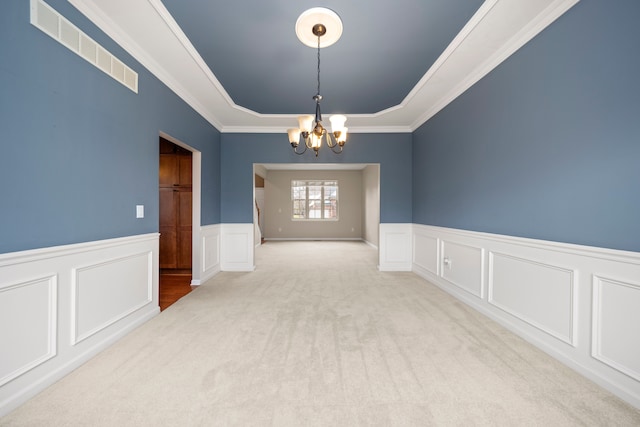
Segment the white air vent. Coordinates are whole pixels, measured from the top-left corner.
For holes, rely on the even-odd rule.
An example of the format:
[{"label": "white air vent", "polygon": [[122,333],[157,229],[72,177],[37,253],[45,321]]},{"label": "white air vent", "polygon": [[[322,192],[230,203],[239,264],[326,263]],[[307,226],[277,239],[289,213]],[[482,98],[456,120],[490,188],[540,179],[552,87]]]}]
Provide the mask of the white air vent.
[{"label": "white air vent", "polygon": [[53,38],[127,87],[137,94],[138,91],[138,74],[85,34],[50,6],[41,0],[31,0],[31,23]]}]

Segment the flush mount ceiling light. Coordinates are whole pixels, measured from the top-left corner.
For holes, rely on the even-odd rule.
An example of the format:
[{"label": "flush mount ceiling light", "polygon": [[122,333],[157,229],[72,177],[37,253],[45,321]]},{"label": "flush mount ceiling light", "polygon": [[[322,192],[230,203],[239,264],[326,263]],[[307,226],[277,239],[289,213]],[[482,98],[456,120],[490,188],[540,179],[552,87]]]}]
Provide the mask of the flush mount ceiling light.
[{"label": "flush mount ceiling light", "polygon": [[[316,7],[305,11],[299,17],[296,23],[296,33],[300,41],[307,46],[317,48],[317,93],[312,99],[316,101],[315,117],[311,115],[298,116],[298,128],[288,129],[289,142],[296,154],[303,154],[309,148],[314,150],[317,158],[323,139],[335,154],[341,154],[346,141],[347,129],[344,125],[347,118],[343,115],[333,115],[329,118],[332,128],[330,134],[323,126],[320,105],[322,98],[320,94],[320,49],[334,44],[340,37],[342,33],[342,21],[336,13],[326,8]],[[300,144],[304,147],[301,152],[297,150]],[[303,145],[299,142],[302,135]]]}]

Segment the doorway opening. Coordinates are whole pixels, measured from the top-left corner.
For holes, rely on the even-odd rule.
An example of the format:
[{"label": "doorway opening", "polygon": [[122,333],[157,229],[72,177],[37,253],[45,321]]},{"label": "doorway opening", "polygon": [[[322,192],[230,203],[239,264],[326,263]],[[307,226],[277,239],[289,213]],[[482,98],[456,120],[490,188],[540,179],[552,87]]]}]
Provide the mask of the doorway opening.
[{"label": "doorway opening", "polygon": [[162,311],[192,290],[198,279],[194,273],[198,271],[196,263],[198,248],[194,243],[197,237],[193,231],[199,229],[200,221],[200,153],[184,144],[162,133],[159,138],[159,230],[160,234],[159,249],[159,304]]},{"label": "doorway opening", "polygon": [[[255,246],[272,241],[315,241],[322,247],[322,241],[354,241],[363,242],[378,251],[380,219],[380,164],[263,164],[253,164],[254,181],[253,185]],[[293,200],[293,183],[302,180],[310,184],[317,185],[328,180],[336,183],[336,217],[326,220],[323,215],[301,219],[293,213],[293,206],[301,204]],[[311,189],[307,189],[305,205],[310,210],[312,201]]]}]

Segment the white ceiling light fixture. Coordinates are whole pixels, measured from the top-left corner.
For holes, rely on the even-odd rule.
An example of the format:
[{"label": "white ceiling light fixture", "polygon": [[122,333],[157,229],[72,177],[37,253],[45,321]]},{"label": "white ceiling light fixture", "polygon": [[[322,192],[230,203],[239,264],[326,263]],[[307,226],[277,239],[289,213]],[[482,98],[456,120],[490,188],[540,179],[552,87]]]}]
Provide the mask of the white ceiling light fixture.
[{"label": "white ceiling light fixture", "polygon": [[[329,118],[332,128],[330,134],[323,126],[320,105],[322,98],[320,91],[320,49],[331,45],[338,41],[342,33],[342,21],[336,13],[329,9],[318,7],[307,10],[300,15],[295,26],[296,34],[301,42],[310,47],[317,47],[317,93],[313,98],[316,103],[315,117],[311,115],[298,116],[298,128],[288,129],[289,142],[296,154],[303,154],[309,148],[314,150],[316,157],[324,139],[329,148],[336,154],[341,154],[346,141],[348,127],[344,127],[347,118],[343,115],[333,115]],[[297,150],[300,145],[304,147],[301,152]],[[300,135],[304,143],[300,144]]]}]

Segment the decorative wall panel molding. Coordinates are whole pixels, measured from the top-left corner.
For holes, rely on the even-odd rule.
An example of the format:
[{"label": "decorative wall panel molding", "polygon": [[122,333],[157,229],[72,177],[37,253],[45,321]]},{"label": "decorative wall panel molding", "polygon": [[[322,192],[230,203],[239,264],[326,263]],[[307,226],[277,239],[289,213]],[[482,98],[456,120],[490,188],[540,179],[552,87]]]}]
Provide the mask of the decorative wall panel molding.
[{"label": "decorative wall panel molding", "polygon": [[255,269],[254,258],[254,246],[253,242],[254,236],[254,226],[252,222],[248,224],[221,224],[220,266],[222,271],[252,271]]},{"label": "decorative wall panel molding", "polygon": [[441,240],[441,250],[442,256],[440,269],[442,278],[477,297],[482,298],[484,291],[484,249],[482,248],[445,240]]},{"label": "decorative wall panel molding", "polygon": [[141,253],[109,260],[73,269],[72,276],[72,344],[74,345],[122,319],[152,301],[153,281],[153,255],[151,251]]},{"label": "decorative wall panel molding", "polygon": [[220,253],[221,247],[221,229],[220,225],[211,225],[207,226],[201,227],[200,232],[202,242],[201,243],[202,266],[201,277],[202,282],[197,284],[205,283],[204,282],[217,274],[221,269]]},{"label": "decorative wall panel molding", "polygon": [[[4,350],[0,352],[0,387],[17,377],[52,358],[56,355],[57,347],[56,343],[57,333],[56,329],[57,309],[56,297],[57,285],[57,277],[53,275],[18,283],[9,284],[0,280],[0,341]],[[24,339],[23,333],[27,334],[31,339]]]},{"label": "decorative wall panel molding", "polygon": [[575,271],[549,264],[536,262],[499,253],[491,252],[489,258],[489,291],[488,302],[516,317],[571,345],[575,345],[574,319],[575,315]]},{"label": "decorative wall panel molding", "polygon": [[[413,224],[413,271],[494,320],[513,332],[633,405],[640,408],[640,285],[640,253],[622,251],[430,226]],[[487,292],[478,292],[483,283],[487,283]],[[438,242],[441,250],[434,250],[434,242]]]},{"label": "decorative wall panel molding", "polygon": [[624,282],[603,277],[593,276],[593,346],[592,351],[593,357],[640,382],[640,283]]},{"label": "decorative wall panel molding", "polygon": [[13,351],[0,353],[0,417],[73,370],[130,331],[159,313],[158,300],[158,233],[141,235],[4,254],[0,254],[0,338],[3,348],[8,345]]},{"label": "decorative wall panel molding", "polygon": [[440,265],[438,261],[440,258],[439,253],[440,243],[438,239],[431,236],[422,234],[418,230],[414,232],[413,243],[413,254],[415,255],[413,262],[414,268],[418,268],[430,273],[435,276],[440,275],[439,268]]},{"label": "decorative wall panel molding", "polygon": [[412,267],[412,261],[411,257],[412,247],[412,224],[393,224],[386,223],[380,224],[379,241],[379,271],[411,271]]}]

